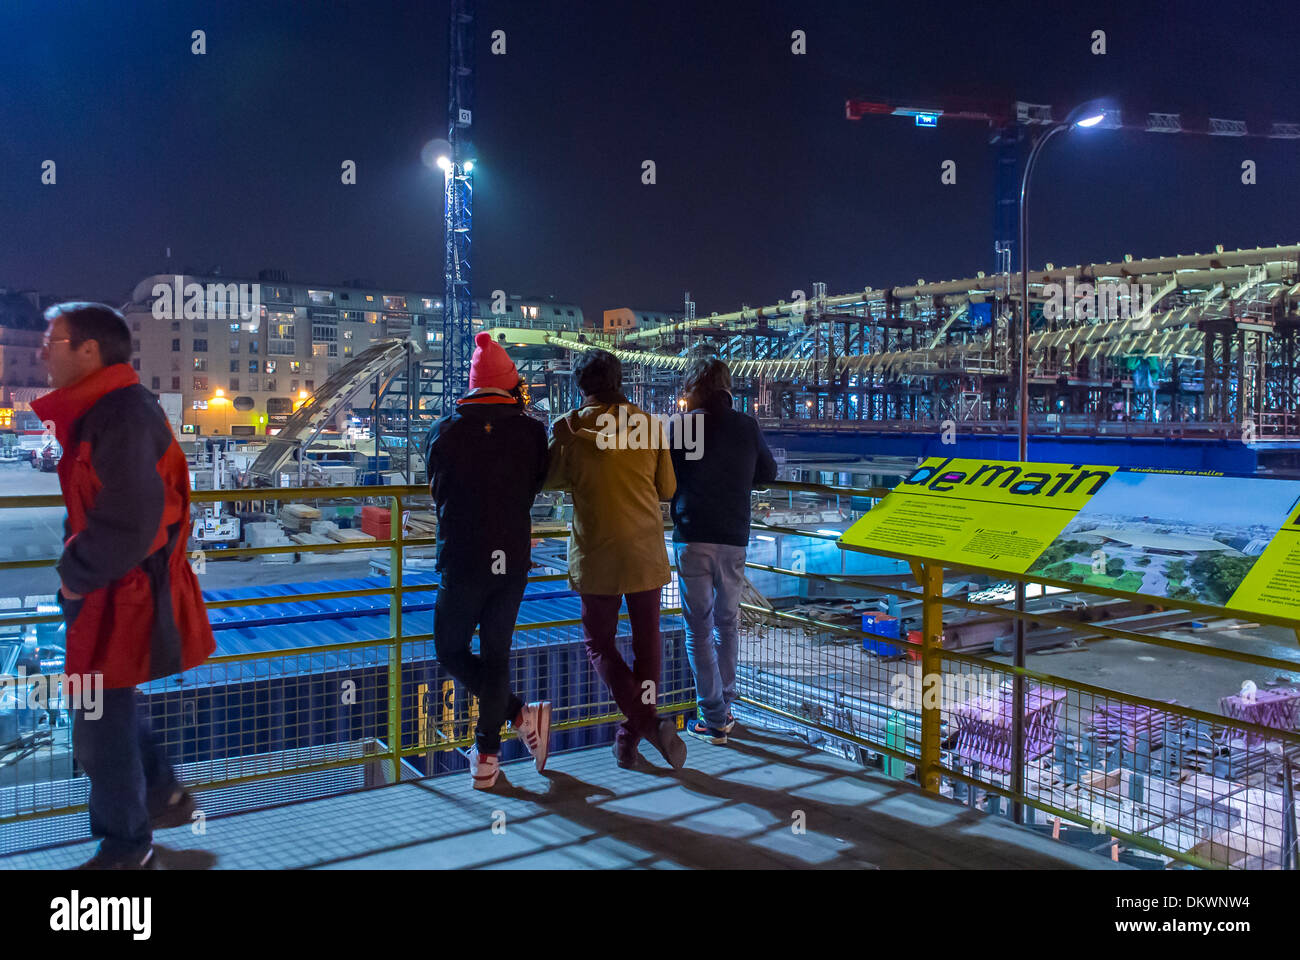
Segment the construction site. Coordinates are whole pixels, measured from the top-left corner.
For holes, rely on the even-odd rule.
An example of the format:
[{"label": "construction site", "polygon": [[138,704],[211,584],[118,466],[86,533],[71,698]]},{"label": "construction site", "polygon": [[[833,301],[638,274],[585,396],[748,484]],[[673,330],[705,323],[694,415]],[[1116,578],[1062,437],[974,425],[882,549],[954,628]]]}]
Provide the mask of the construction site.
[{"label": "construction site", "polygon": [[[1077,129],[1300,141],[1300,124],[1132,110],[1094,99],[1068,109],[1027,102],[845,100],[840,124],[978,125],[993,156],[993,263],[945,280],[921,259],[901,277],[864,246],[845,282],[776,275],[762,293],[654,312],[611,306],[603,324],[574,297],[490,295],[473,272],[475,172],[520,223],[504,165],[490,167],[493,102],[477,113],[481,48],[505,63],[506,33],[480,17],[476,0],[449,0],[444,125],[420,152],[416,181],[442,213],[433,284],[299,283],[280,270],[265,275],[272,307],[213,317],[201,283],[191,314],[161,316],[151,281],[172,275],[178,303],[187,277],[221,281],[222,272],[150,273],[124,311],[155,365],[143,370],[188,462],[188,553],[216,648],[200,665],[138,685],[139,706],[216,828],[158,827],[161,839],[234,867],[848,867],[1300,870],[1300,656],[1300,547],[1300,366],[1300,243],[1143,250],[1120,228],[1106,261],[1062,265],[1046,239],[1029,246],[1027,188],[1047,141]],[[680,494],[659,500],[669,571],[654,622],[662,676],[634,676],[654,723],[696,728],[687,765],[655,766],[648,738],[630,737],[638,758],[622,757],[616,731],[631,729],[601,669],[572,559],[580,555],[572,482],[537,493],[518,538],[529,569],[504,662],[521,704],[544,704],[555,757],[545,772],[512,718],[498,749],[506,784],[478,783],[480,703],[439,650],[440,521],[426,453],[434,426],[468,398],[475,339],[485,333],[507,353],[496,403],[546,426],[587,403],[574,364],[597,349],[618,358],[624,403],[664,419],[702,408],[682,378],[701,357],[726,361],[731,403],[777,471],[746,473],[737,501],[738,648],[725,728],[699,730],[701,690],[695,630],[679,560]],[[0,790],[0,868],[65,868],[89,852],[91,787],[74,739],[71,695],[54,689],[68,662],[60,447],[44,439],[41,456],[0,469]],[[713,238],[739,263],[763,242],[738,231]],[[615,604],[615,645],[625,658],[634,647],[631,614]],[[653,505],[636,544],[658,546]],[[290,262],[335,265],[319,248]],[[547,245],[528,233],[520,261]],[[340,187],[363,184],[345,160]]]}]

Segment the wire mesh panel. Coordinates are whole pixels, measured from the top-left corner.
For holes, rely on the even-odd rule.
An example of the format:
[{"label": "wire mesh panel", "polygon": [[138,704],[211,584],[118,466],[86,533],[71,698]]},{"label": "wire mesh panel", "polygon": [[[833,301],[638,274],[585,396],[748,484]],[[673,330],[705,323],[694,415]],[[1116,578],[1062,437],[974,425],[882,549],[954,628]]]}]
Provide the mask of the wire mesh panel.
[{"label": "wire mesh panel", "polygon": [[[798,563],[809,536],[758,525],[774,543],[761,563],[749,562],[766,595],[745,604],[739,674],[742,695],[756,708],[756,722],[801,727],[808,739],[898,777],[914,778],[941,794],[991,814],[1010,815],[1018,781],[1027,826],[1136,866],[1187,865],[1295,869],[1300,825],[1294,800],[1294,759],[1299,749],[1300,691],[1292,686],[1258,692],[1252,682],[1217,699],[1217,712],[1199,699],[1196,707],[1151,692],[1160,682],[1138,670],[1119,670],[1110,685],[1141,689],[1140,694],[1010,666],[1002,658],[1012,649],[1014,612],[1002,606],[1012,594],[1009,582],[989,586],[979,604],[945,597],[943,578],[921,580],[921,564],[906,581],[845,577],[831,565]],[[1187,642],[1175,628],[1205,626],[1174,610],[1126,608],[1114,599],[1081,594],[1058,608],[1040,601],[1029,614],[1035,642],[1080,651],[1091,640],[1173,647],[1194,663],[1185,668],[1208,683],[1231,674],[1231,660],[1284,670],[1300,665],[1243,647]],[[877,613],[853,622],[862,604],[892,592],[913,615],[914,625],[934,632],[927,654],[923,630],[907,631],[890,622],[889,640],[879,640]],[[1023,764],[1017,779],[1013,761],[1018,732]],[[1025,675],[1023,703],[1015,699],[1015,676]],[[1083,611],[1074,620],[1044,610]],[[1115,618],[1116,627],[1088,625],[1098,619]],[[927,747],[926,718],[937,720]]]}]

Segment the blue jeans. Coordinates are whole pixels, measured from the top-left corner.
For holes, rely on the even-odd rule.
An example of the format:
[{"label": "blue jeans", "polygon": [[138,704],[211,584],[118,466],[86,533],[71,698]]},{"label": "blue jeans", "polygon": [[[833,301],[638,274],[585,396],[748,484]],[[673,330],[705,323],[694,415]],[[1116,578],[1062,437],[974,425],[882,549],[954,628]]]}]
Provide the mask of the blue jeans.
[{"label": "blue jeans", "polygon": [[699,710],[706,726],[722,728],[736,698],[736,667],[739,647],[738,612],[746,555],[746,547],[718,544],[673,542],[684,613],[688,659],[695,678]]},{"label": "blue jeans", "polygon": [[138,858],[148,851],[152,843],[151,812],[163,809],[178,783],[161,740],[151,731],[147,707],[138,700],[134,687],[102,690],[103,714],[92,720],[79,708],[74,714],[73,729],[74,757],[91,782],[88,801],[91,835],[100,840],[100,851],[109,858]]}]

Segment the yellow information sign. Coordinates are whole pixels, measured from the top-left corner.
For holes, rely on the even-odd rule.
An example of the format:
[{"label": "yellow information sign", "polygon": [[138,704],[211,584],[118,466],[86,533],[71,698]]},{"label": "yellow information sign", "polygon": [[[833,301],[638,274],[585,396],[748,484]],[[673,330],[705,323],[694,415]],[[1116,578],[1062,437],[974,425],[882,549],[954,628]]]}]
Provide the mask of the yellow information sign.
[{"label": "yellow information sign", "polygon": [[1116,473],[1117,467],[1043,464],[939,458],[930,458],[895,488],[887,498],[857,521],[840,539],[841,545],[905,554],[918,557],[1024,574],[1083,506]]},{"label": "yellow information sign", "polygon": [[1291,620],[1300,620],[1300,481],[1226,476],[1221,473],[1144,470],[1120,467],[929,458],[839,538],[843,547],[1020,574],[1150,597],[1190,601]]}]

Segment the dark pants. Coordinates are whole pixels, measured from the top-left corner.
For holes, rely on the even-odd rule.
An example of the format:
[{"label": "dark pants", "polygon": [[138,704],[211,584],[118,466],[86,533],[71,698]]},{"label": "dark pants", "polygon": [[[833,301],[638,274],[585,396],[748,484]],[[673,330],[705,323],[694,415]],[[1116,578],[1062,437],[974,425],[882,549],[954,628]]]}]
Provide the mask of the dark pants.
[{"label": "dark pants", "polygon": [[[620,731],[620,738],[630,738],[631,746],[641,737],[654,738],[658,719],[657,704],[662,664],[662,645],[660,631],[660,588],[626,595],[632,635],[633,663],[630,668],[617,649],[615,641],[623,595],[581,594],[581,615],[588,655],[592,665],[611,692],[616,703],[627,718]],[[650,695],[644,696],[647,682],[653,683]]]},{"label": "dark pants", "polygon": [[[443,667],[479,700],[479,714],[475,737],[480,754],[498,754],[503,723],[516,717],[525,703],[511,691],[509,670],[514,627],[526,583],[526,576],[488,576],[458,577],[451,571],[443,573],[435,604],[434,630],[436,655]],[[471,654],[471,643],[476,626],[479,630],[479,654]]]},{"label": "dark pants", "polygon": [[91,834],[101,840],[100,851],[112,859],[142,856],[152,846],[151,813],[160,811],[170,799],[178,783],[163,746],[151,731],[147,709],[138,702],[134,687],[102,690],[102,714],[92,720],[79,708],[74,714],[73,741],[75,758],[90,780],[89,809]]}]

